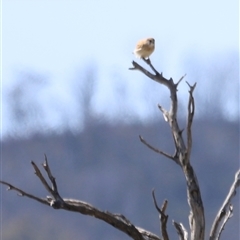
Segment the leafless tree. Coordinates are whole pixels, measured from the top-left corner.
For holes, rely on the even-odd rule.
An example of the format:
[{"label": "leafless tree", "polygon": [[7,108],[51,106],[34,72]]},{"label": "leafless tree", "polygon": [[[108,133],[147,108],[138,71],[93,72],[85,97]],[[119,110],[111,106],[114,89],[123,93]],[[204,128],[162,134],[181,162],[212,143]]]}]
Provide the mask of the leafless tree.
[{"label": "leafless tree", "polygon": [[[175,145],[173,153],[167,153],[151,145],[140,135],[140,141],[154,151],[175,162],[182,170],[186,180],[187,192],[187,197],[190,210],[189,217],[189,224],[190,230],[189,234],[182,223],[172,222],[180,239],[185,240],[189,239],[194,240],[203,240],[205,237],[205,221],[204,208],[201,196],[201,192],[196,175],[190,161],[192,145],[192,126],[195,110],[195,106],[193,94],[196,84],[191,85],[186,82],[189,87],[188,112],[186,131],[186,140],[184,140],[183,135],[184,130],[179,127],[177,114],[178,110],[177,88],[184,76],[180,80],[175,83],[172,78],[168,79],[164,78],[162,73],[159,73],[152,65],[150,59],[142,59],[151,69],[153,74],[134,61],[132,62],[133,66],[130,70],[137,70],[141,72],[151,79],[167,87],[170,93],[170,108],[168,111],[159,105],[158,107],[162,113],[165,120],[169,125]],[[167,228],[168,216],[166,213],[168,202],[166,199],[160,208],[155,197],[154,191],[152,192],[153,200],[156,209],[159,214],[161,235],[158,236],[146,230],[136,226],[132,223],[124,216],[120,214],[116,214],[106,211],[102,211],[93,206],[88,203],[79,200],[62,198],[59,193],[55,179],[51,172],[46,155],[45,160],[43,164],[43,168],[46,172],[51,184],[49,184],[36,164],[31,162],[37,176],[46,189],[51,195],[44,198],[40,198],[12,185],[5,181],[0,181],[1,184],[7,185],[9,190],[16,190],[21,196],[25,196],[56,209],[63,209],[69,211],[78,212],[85,215],[93,216],[104,221],[109,224],[130,236],[132,239],[139,240],[147,239],[152,240],[169,239]],[[236,193],[237,188],[240,184],[240,170],[238,170],[235,176],[234,182],[230,188],[229,193],[224,201],[222,206],[217,214],[212,226],[209,237],[210,240],[220,239],[221,234],[227,222],[233,213],[233,206],[230,202]]]}]

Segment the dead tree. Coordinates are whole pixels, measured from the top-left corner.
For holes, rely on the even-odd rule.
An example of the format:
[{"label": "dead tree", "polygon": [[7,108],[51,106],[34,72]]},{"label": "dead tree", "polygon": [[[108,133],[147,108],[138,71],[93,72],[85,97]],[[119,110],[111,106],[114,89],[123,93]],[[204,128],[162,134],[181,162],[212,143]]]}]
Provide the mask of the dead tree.
[{"label": "dead tree", "polygon": [[[177,115],[178,109],[177,87],[184,77],[175,83],[172,78],[168,79],[164,78],[162,73],[159,73],[152,65],[150,59],[142,59],[151,69],[153,74],[134,61],[132,62],[133,66],[130,70],[137,70],[141,72],[151,79],[167,87],[170,93],[170,109],[166,110],[162,106],[158,105],[158,107],[162,113],[165,121],[169,124],[174,142],[174,149],[173,154],[165,152],[152,146],[141,136],[139,136],[141,142],[154,151],[175,162],[182,170],[186,180],[187,192],[187,197],[190,210],[189,217],[189,221],[190,233],[188,233],[182,223],[173,222],[180,239],[185,240],[189,239],[194,240],[201,240],[205,239],[205,222],[204,209],[197,177],[192,166],[190,161],[192,145],[192,125],[194,116],[195,108],[193,93],[197,83],[191,86],[188,82],[189,90],[188,111],[186,131],[186,141],[184,140],[183,135],[184,130],[179,127]],[[37,176],[48,192],[51,196],[41,198],[20,189],[5,181],[0,181],[0,183],[8,186],[8,190],[13,190],[17,191],[19,195],[27,197],[49,206],[55,209],[63,209],[69,211],[78,212],[82,214],[92,216],[102,220],[130,236],[132,239],[139,240],[169,240],[167,229],[168,216],[166,212],[168,201],[164,201],[161,207],[159,207],[153,190],[152,194],[155,207],[159,214],[161,234],[158,236],[146,230],[136,226],[132,223],[124,216],[120,214],[116,214],[106,211],[102,211],[93,206],[88,203],[79,200],[62,198],[57,188],[57,184],[48,164],[46,155],[43,167],[52,185],[50,185],[36,164],[31,162]],[[240,170],[238,170],[233,183],[228,194],[213,223],[210,234],[209,239],[214,240],[220,239],[220,236],[228,219],[232,216],[233,208],[231,201],[236,193],[236,189],[240,184]]]}]

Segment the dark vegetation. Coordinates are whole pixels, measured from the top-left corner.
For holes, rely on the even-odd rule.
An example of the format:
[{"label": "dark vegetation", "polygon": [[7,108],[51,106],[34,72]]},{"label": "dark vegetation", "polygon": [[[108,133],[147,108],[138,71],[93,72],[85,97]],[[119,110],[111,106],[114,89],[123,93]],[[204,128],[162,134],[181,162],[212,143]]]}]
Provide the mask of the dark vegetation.
[{"label": "dark vegetation", "polygon": [[[40,187],[39,179],[35,178],[29,160],[42,164],[45,152],[48,157],[50,166],[56,178],[60,193],[64,197],[76,198],[88,202],[101,209],[123,214],[137,225],[155,233],[159,235],[158,215],[154,207],[150,190],[155,189],[156,198],[162,201],[167,198],[169,202],[168,212],[169,218],[168,230],[171,238],[177,239],[176,231],[170,223],[172,219],[188,226],[187,217],[189,210],[186,199],[185,179],[176,164],[153,152],[140,143],[138,136],[140,134],[145,138],[167,152],[171,152],[172,140],[170,131],[159,113],[159,122],[147,125],[120,125],[110,126],[92,119],[88,119],[84,131],[79,134],[68,132],[61,134],[35,135],[27,139],[19,139],[7,138],[2,143],[2,178],[27,191],[41,197],[46,195],[45,189]],[[206,231],[208,234],[210,226],[228,191],[239,163],[239,123],[227,122],[220,119],[210,120],[203,120],[195,119],[193,126],[193,137],[192,162],[198,177],[205,208],[206,221]],[[129,239],[127,236],[104,223],[93,218],[62,211],[56,211],[25,198],[12,196],[17,192],[5,192],[5,186],[2,186],[2,234],[4,240],[15,239],[123,239]],[[234,200],[234,215],[229,221],[222,235],[222,239],[238,239],[239,233],[239,199],[237,196]]]}]

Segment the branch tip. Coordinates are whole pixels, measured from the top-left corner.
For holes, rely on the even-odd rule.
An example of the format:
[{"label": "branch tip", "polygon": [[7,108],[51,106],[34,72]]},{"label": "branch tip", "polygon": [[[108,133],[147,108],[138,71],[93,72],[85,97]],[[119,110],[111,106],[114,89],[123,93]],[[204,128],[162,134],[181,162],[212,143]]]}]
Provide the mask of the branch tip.
[{"label": "branch tip", "polygon": [[141,142],[147,146],[149,148],[157,153],[161,154],[170,159],[174,161],[178,164],[179,164],[175,158],[169,154],[164,152],[164,151],[158,149],[149,144],[146,140],[145,141],[141,135],[139,137]]},{"label": "branch tip", "polygon": [[[222,205],[215,218],[211,228],[210,235],[210,239],[219,239],[224,227],[228,220],[232,217],[233,207],[231,203],[232,198],[236,195],[237,188],[240,186],[240,169],[236,172],[234,180],[230,188],[229,192],[226,197]],[[221,221],[222,222],[221,226],[220,226]]]},{"label": "branch tip", "polygon": [[194,85],[190,85],[186,80],[186,82],[190,89],[189,92],[192,93],[193,93],[194,90],[197,84],[197,82],[194,83]]},{"label": "branch tip", "polygon": [[168,203],[168,201],[169,200],[165,199],[161,207],[162,212],[165,213],[165,211],[167,207]]},{"label": "branch tip", "polygon": [[183,79],[186,75],[187,74],[184,74],[175,85],[177,87],[179,84]]},{"label": "branch tip", "polygon": [[154,190],[152,190],[152,195],[155,207],[157,210],[159,214],[159,218],[161,223],[161,229],[162,235],[164,240],[169,240],[167,229],[167,227],[168,215],[165,215],[165,211],[167,206],[167,200],[164,200],[163,204],[161,208],[161,210],[159,207],[157,203],[157,200],[156,199]]},{"label": "branch tip", "polygon": [[179,239],[183,240],[187,240],[188,238],[188,233],[182,223],[178,223],[173,220],[172,222],[177,231],[178,235],[179,235]]}]

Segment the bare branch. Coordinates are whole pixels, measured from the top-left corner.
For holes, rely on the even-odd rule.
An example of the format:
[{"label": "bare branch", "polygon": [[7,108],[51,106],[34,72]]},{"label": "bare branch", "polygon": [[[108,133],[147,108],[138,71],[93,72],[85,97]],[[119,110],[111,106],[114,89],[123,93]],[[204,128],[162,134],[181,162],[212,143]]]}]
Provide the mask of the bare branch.
[{"label": "bare branch", "polygon": [[167,123],[169,120],[169,115],[168,111],[164,109],[161,105],[158,104],[158,107],[163,114],[164,119]]},{"label": "bare branch", "polygon": [[153,79],[155,78],[155,75],[151,73],[147,70],[145,69],[137,63],[134,61],[132,63],[134,67],[133,68],[129,68],[129,70],[139,70],[140,71],[150,78]]},{"label": "bare branch", "polygon": [[51,193],[55,200],[54,202],[55,206],[60,206],[58,205],[64,204],[63,200],[59,194],[58,191],[57,185],[55,179],[52,174],[50,168],[48,164],[48,162],[46,154],[44,155],[45,159],[44,163],[42,165],[44,169],[47,173],[48,177],[50,180],[52,184]]},{"label": "bare branch", "polygon": [[144,237],[144,239],[149,240],[161,240],[158,236],[148,231],[146,231],[146,230],[139,227],[136,227],[136,228]]},{"label": "bare branch", "polygon": [[163,108],[159,108],[164,114],[165,118],[169,124],[172,131],[175,147],[175,153],[173,157],[153,147],[145,141],[140,137],[140,140],[151,149],[173,160],[180,165],[183,171],[187,184],[187,189],[188,203],[190,208],[190,212],[189,221],[191,233],[191,239],[203,240],[205,232],[205,222],[204,209],[199,186],[197,178],[195,174],[194,170],[190,164],[189,158],[190,158],[192,140],[191,137],[191,127],[194,114],[194,99],[192,94],[196,84],[192,88],[190,85],[190,99],[189,103],[188,138],[188,145],[186,148],[184,140],[182,136],[182,131],[179,127],[177,119],[178,104],[177,93],[177,85],[181,82],[185,75],[175,84],[172,78],[168,80],[158,73],[155,69],[150,66],[155,73],[155,75],[152,74],[135,62],[133,61],[134,68],[140,71],[153,80],[164,85],[169,89],[171,102],[170,109],[168,112],[163,110]]},{"label": "bare branch", "polygon": [[57,185],[55,181],[55,178],[53,176],[49,167],[47,157],[45,153],[44,155],[45,160],[44,163],[42,165],[45,171],[47,172],[48,176],[48,177],[52,183],[52,189],[57,192],[58,191],[57,189]]},{"label": "bare branch", "polygon": [[237,189],[240,185],[240,169],[236,172],[234,181],[225,200],[222,205],[214,220],[210,233],[210,240],[213,240],[218,239],[217,236],[217,231],[222,220],[227,215],[229,211],[228,208],[231,210],[229,207],[231,203],[232,198],[236,195],[236,191]]},{"label": "bare branch", "polygon": [[168,201],[165,199],[161,207],[161,210],[164,214],[168,205]]},{"label": "bare branch", "polygon": [[[150,58],[147,59],[143,58],[142,60],[146,62],[144,63],[147,63],[154,72],[156,75],[160,75],[158,71],[155,69],[151,63]],[[161,73],[161,75],[162,75],[162,74]]]},{"label": "bare branch", "polygon": [[158,153],[163,155],[168,158],[172,160],[178,164],[179,164],[176,159],[172,156],[166,153],[165,152],[158,149],[152,146],[145,140],[144,139],[142,136],[139,136],[141,142],[151,149],[152,150]]},{"label": "bare branch", "polygon": [[188,240],[188,235],[187,231],[181,222],[180,224],[176,222],[173,220],[173,224],[175,227],[179,236],[179,240]]},{"label": "bare branch", "polygon": [[154,202],[155,207],[157,210],[159,214],[159,218],[161,223],[161,231],[163,239],[164,240],[169,240],[169,239],[167,231],[167,227],[168,215],[165,215],[165,211],[167,207],[168,202],[166,199],[164,202],[161,208],[161,210],[158,206],[155,196],[154,190],[152,190],[152,195]]},{"label": "bare branch", "polygon": [[[32,160],[31,163],[34,168],[35,172],[35,173],[42,183],[46,189],[52,196],[54,198],[51,198],[50,205],[51,206],[56,209],[57,209],[61,208],[64,204],[64,202],[62,198],[60,196],[57,190],[57,187],[55,182],[55,178],[53,177],[52,176],[49,167],[47,163],[47,159],[45,155],[45,161],[43,164],[44,169],[47,171],[48,175],[49,178],[52,183],[52,187],[49,186],[49,185],[43,176],[41,172],[37,166]],[[50,198],[47,198],[48,202]]]},{"label": "bare branch", "polygon": [[[159,74],[152,65],[153,64],[149,65],[153,70],[155,73],[155,75],[151,73],[137,63],[138,62],[132,61],[133,66],[134,66],[133,68],[129,68],[129,70],[138,70],[147,76],[151,79],[159,83],[167,86],[168,85],[170,80],[168,80],[161,75],[163,74]],[[146,59],[145,61],[147,61]]]},{"label": "bare branch", "polygon": [[8,186],[7,190],[13,190],[19,193],[17,194],[20,196],[25,196],[29,198],[37,201],[43,204],[48,205],[49,205],[49,203],[46,199],[37,197],[34,195],[28,193],[18,188],[7,182],[3,181],[0,180],[0,183],[4,185]]},{"label": "bare branch", "polygon": [[233,215],[233,207],[231,203],[229,206],[229,207],[228,211],[219,230],[219,235],[218,233],[217,239],[220,239],[221,234],[224,229],[225,226],[227,222]]},{"label": "bare branch", "polygon": [[93,216],[98,219],[102,220],[116,228],[125,233],[133,239],[136,240],[162,240],[158,236],[148,231],[141,228],[135,226],[125,217],[123,215],[111,213],[107,211],[102,211],[96,208],[88,203],[81,201],[73,199],[64,199],[59,195],[55,178],[52,174],[48,163],[46,155],[44,160],[43,167],[47,174],[52,184],[52,187],[49,186],[46,180],[43,176],[37,165],[32,161],[31,163],[34,169],[37,176],[46,189],[52,196],[48,196],[45,198],[39,198],[20,189],[4,181],[0,181],[0,183],[8,186],[9,190],[14,190],[18,192],[21,196],[25,196],[29,198],[37,201],[46,205],[48,205],[55,209],[63,209],[69,211],[77,212],[86,215]]},{"label": "bare branch", "polygon": [[190,89],[189,92],[188,110],[187,128],[187,154],[186,158],[187,162],[189,162],[191,153],[192,145],[192,131],[191,129],[194,115],[195,111],[195,104],[193,94],[193,92],[196,86],[196,83],[192,86],[186,81]]},{"label": "bare branch", "polygon": [[186,75],[187,74],[183,75],[175,85],[178,86],[179,84],[183,79]]},{"label": "bare branch", "polygon": [[31,163],[35,171],[36,176],[38,177],[46,189],[50,194],[52,194],[52,190],[51,188],[43,176],[41,172],[37,166],[32,160]]}]

